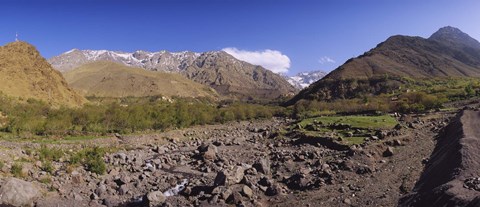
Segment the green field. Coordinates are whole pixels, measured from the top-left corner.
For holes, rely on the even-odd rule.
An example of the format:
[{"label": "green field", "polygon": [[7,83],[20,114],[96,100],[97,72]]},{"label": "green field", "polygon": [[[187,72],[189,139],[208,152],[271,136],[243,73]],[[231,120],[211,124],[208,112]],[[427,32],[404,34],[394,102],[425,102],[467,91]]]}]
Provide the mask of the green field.
[{"label": "green field", "polygon": [[383,115],[379,116],[328,116],[309,118],[305,119],[298,123],[302,128],[309,124],[318,123],[322,123],[322,125],[341,124],[345,124],[349,125],[353,128],[364,129],[390,129],[394,127],[398,122],[392,117],[388,115]]},{"label": "green field", "polygon": [[[364,116],[357,115],[353,116],[323,116],[304,119],[297,123],[295,127],[307,136],[321,139],[329,137],[340,138],[336,140],[342,144],[347,145],[361,144],[365,142],[365,138],[369,137],[379,130],[386,130],[394,128],[398,123],[396,119],[388,115],[370,116]],[[345,129],[335,129],[335,125],[349,126]]]}]

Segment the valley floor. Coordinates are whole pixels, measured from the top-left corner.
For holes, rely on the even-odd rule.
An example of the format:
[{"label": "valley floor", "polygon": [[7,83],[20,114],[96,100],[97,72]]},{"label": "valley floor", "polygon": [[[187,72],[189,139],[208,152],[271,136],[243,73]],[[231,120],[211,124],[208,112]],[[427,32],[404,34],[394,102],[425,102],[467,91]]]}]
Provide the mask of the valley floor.
[{"label": "valley floor", "polygon": [[[65,156],[53,162],[53,169],[50,174],[42,170],[42,162],[37,161],[40,144],[30,142],[0,141],[1,150],[0,160],[4,163],[0,175],[0,187],[12,179],[12,166],[16,163],[22,163],[23,179],[40,188],[41,196],[25,197],[27,203],[33,203],[37,206],[221,206],[229,205],[260,206],[396,206],[400,197],[410,192],[418,179],[435,145],[435,138],[440,131],[457,112],[433,112],[428,114],[404,116],[398,119],[403,127],[382,139],[369,141],[361,146],[352,146],[350,150],[339,151],[316,144],[301,143],[297,142],[285,132],[290,121],[277,119],[247,122],[235,122],[222,125],[201,126],[155,134],[121,136],[81,141],[48,143],[48,147],[62,149]],[[68,153],[94,146],[99,146],[109,149],[103,158],[108,165],[105,175],[98,175],[85,170],[82,166],[69,166]],[[181,191],[176,193],[175,187]]]}]

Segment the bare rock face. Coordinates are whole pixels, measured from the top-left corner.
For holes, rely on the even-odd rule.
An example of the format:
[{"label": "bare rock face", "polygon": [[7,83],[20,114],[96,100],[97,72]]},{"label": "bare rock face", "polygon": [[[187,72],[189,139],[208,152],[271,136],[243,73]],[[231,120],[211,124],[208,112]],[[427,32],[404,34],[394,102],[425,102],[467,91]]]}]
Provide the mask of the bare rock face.
[{"label": "bare rock face", "polygon": [[41,193],[38,187],[31,183],[15,178],[8,178],[5,182],[0,189],[0,206],[6,205],[7,206],[33,206],[36,199],[40,198]]}]

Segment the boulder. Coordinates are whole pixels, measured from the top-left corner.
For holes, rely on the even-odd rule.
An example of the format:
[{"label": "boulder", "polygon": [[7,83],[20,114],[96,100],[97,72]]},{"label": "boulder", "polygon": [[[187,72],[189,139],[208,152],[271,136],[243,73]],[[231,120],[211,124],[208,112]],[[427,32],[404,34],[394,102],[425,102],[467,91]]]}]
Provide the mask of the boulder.
[{"label": "boulder", "polygon": [[31,183],[15,178],[8,178],[5,182],[0,189],[0,206],[33,206],[35,201],[42,195],[38,187]]},{"label": "boulder", "polygon": [[244,185],[242,189],[242,193],[246,196],[251,199],[253,196],[253,190],[249,187],[246,185]]},{"label": "boulder", "polygon": [[199,152],[201,152],[202,157],[204,160],[208,160],[212,161],[216,159],[217,157],[216,155],[217,151],[218,151],[216,146],[212,144],[208,144],[210,145],[202,145],[198,148]]},{"label": "boulder", "polygon": [[278,195],[281,191],[280,187],[277,185],[276,184],[269,186],[266,190],[265,195],[270,196],[274,196]]},{"label": "boulder", "polygon": [[244,176],[244,171],[245,171],[243,167],[241,166],[236,166],[233,171],[233,174],[231,178],[229,179],[233,182],[231,183],[239,183],[243,180]]},{"label": "boulder", "polygon": [[227,177],[225,173],[226,172],[221,171],[219,172],[218,172],[214,180],[214,186],[225,186],[227,183]]},{"label": "boulder", "polygon": [[155,206],[159,206],[165,202],[166,201],[166,197],[164,195],[161,191],[155,191],[148,193],[147,196],[148,205],[152,207]]},{"label": "boulder", "polygon": [[389,147],[383,152],[383,156],[386,157],[388,157],[393,156],[394,152],[393,147]]},{"label": "boulder", "polygon": [[253,164],[253,166],[257,171],[262,173],[266,175],[269,175],[271,173],[270,168],[270,162],[269,160],[265,158],[262,158],[258,160]]}]

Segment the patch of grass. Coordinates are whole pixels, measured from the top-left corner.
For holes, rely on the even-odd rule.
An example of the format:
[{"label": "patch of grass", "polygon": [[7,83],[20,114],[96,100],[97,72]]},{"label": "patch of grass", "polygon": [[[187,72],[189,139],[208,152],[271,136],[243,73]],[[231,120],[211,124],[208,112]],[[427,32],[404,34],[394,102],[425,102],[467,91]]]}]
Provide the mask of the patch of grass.
[{"label": "patch of grass", "polygon": [[324,116],[312,118],[305,119],[298,123],[300,126],[304,127],[309,124],[315,123],[315,122],[323,124],[321,125],[339,124],[341,123],[350,125],[354,128],[367,129],[390,129],[394,127],[398,122],[392,117],[388,115],[382,115],[380,116]]},{"label": "patch of grass", "polygon": [[51,174],[54,170],[54,168],[51,161],[47,160],[45,160],[42,164],[41,170],[45,171],[46,172]]},{"label": "patch of grass", "polygon": [[30,156],[34,153],[33,152],[31,148],[26,148],[25,150],[25,154],[29,156]]},{"label": "patch of grass", "polygon": [[4,167],[4,165],[5,165],[3,161],[0,161],[0,169]]},{"label": "patch of grass", "polygon": [[61,149],[52,148],[48,148],[46,145],[42,145],[38,152],[38,153],[40,160],[45,161],[58,161],[63,157],[64,153]]},{"label": "patch of grass", "polygon": [[[375,133],[375,131],[394,128],[398,123],[396,119],[388,115],[367,116],[356,115],[352,116],[323,116],[312,118],[303,119],[296,125],[299,125],[301,133],[311,137],[320,138],[329,138],[327,137],[337,138],[340,143],[344,145],[359,145],[364,143],[366,138]],[[349,127],[343,128],[339,128],[332,126],[337,124],[349,125]]]},{"label": "patch of grass", "polygon": [[15,177],[21,178],[25,176],[24,174],[23,176],[22,169],[23,171],[23,166],[19,163],[14,163],[12,166],[11,171],[10,169],[11,174]]},{"label": "patch of grass", "polygon": [[365,137],[344,137],[343,140],[347,143],[345,144],[352,145],[359,145],[364,143],[365,141]]},{"label": "patch of grass", "polygon": [[61,138],[63,139],[48,138],[48,137],[37,139],[33,141],[34,143],[45,144],[72,144],[79,143],[85,141],[99,139],[106,138],[106,136],[86,135],[82,136],[68,136]]},{"label": "patch of grass", "polygon": [[80,164],[85,166],[88,171],[98,174],[104,174],[106,170],[106,165],[103,159],[103,157],[105,153],[105,149],[99,147],[95,147],[93,148],[87,148],[82,150],[71,156],[70,161],[71,164],[74,165]]},{"label": "patch of grass", "polygon": [[41,183],[45,184],[49,184],[53,181],[52,180],[50,176],[46,176],[39,179],[40,184]]}]

